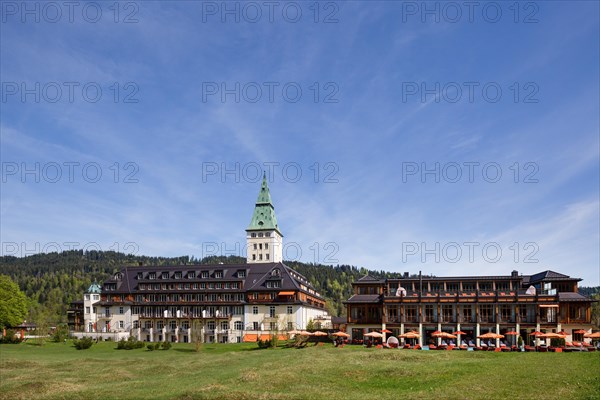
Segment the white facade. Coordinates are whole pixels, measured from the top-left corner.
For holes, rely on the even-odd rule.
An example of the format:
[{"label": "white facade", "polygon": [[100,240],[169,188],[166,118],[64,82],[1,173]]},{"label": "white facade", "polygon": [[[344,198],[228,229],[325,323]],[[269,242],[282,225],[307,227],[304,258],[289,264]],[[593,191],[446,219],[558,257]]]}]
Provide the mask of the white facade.
[{"label": "white facade", "polygon": [[247,264],[258,263],[283,262],[283,237],[275,230],[268,230],[266,231],[253,231],[247,232]]}]

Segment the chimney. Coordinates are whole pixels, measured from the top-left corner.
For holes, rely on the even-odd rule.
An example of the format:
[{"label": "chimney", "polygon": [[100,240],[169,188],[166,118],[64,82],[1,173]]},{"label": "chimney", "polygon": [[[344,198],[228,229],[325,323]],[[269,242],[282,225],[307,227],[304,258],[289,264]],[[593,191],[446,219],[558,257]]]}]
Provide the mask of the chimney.
[{"label": "chimney", "polygon": [[409,272],[404,272],[404,279],[408,279],[409,277]]},{"label": "chimney", "polygon": [[514,278],[518,278],[518,272],[517,270],[513,270],[511,274],[511,277]]}]

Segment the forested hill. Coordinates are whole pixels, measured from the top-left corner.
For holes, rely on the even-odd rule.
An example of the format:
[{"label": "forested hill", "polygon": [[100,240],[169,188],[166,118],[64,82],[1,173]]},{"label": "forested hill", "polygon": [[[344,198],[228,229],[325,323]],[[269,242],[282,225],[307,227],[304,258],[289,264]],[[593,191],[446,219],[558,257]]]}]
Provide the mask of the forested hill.
[{"label": "forested hill", "polygon": [[[9,275],[19,286],[31,301],[31,320],[43,318],[53,323],[64,322],[66,318],[66,311],[71,301],[81,299],[84,291],[94,280],[101,282],[125,265],[174,265],[207,263],[245,263],[245,258],[232,256],[228,257],[208,257],[202,260],[191,257],[155,257],[131,255],[110,251],[92,251],[73,250],[60,253],[37,254],[20,258],[9,256],[0,257],[0,274]],[[351,283],[367,273],[375,277],[399,277],[398,273],[368,270],[347,265],[330,266],[286,261],[286,265],[292,267],[307,278],[327,300],[330,313],[334,315],[342,315],[345,311],[342,302],[351,295]]]}]

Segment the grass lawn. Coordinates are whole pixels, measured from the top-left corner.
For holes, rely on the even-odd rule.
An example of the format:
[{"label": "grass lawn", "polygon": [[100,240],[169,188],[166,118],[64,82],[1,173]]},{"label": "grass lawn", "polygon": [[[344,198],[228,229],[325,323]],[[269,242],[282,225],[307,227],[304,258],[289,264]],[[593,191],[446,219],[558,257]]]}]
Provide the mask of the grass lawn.
[{"label": "grass lawn", "polygon": [[258,350],[256,344],[204,345],[199,353],[194,352],[192,344],[176,344],[169,350],[149,351],[145,349],[115,350],[116,344],[108,342],[98,344],[87,350],[77,350],[69,344],[47,343],[42,347],[31,344],[0,345],[0,399],[7,399],[261,399],[529,399],[600,399],[600,352],[586,353],[511,353],[366,349],[359,346],[335,348],[331,345],[301,349],[276,349]]}]

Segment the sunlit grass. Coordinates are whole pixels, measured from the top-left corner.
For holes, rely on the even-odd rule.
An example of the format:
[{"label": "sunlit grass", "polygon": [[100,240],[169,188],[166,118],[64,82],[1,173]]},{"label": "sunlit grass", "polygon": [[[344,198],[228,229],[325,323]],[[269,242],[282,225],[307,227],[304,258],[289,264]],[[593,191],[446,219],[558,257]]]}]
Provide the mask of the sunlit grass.
[{"label": "sunlit grass", "polygon": [[105,342],[95,345],[89,350],[76,351],[71,344],[48,343],[42,347],[27,344],[15,345],[0,345],[0,398],[7,399],[171,399],[416,399],[597,399],[600,392],[600,353],[510,353],[365,349],[353,346],[335,348],[331,345],[294,349],[285,348],[258,350],[256,344],[222,345],[205,345],[198,354],[190,344],[176,344],[169,351],[115,350],[116,343]]}]

